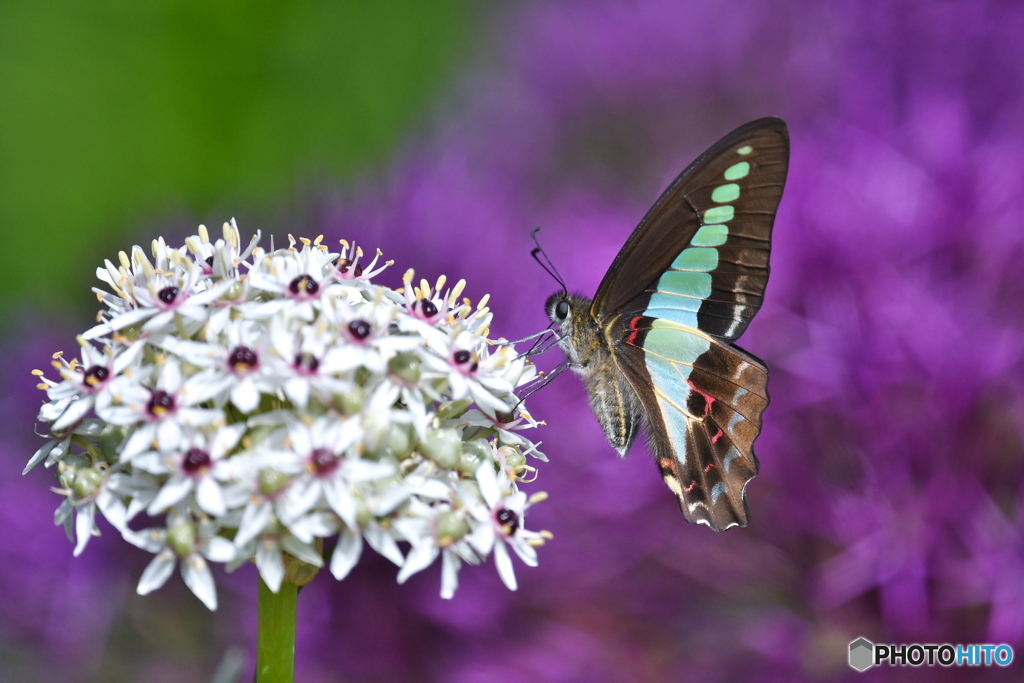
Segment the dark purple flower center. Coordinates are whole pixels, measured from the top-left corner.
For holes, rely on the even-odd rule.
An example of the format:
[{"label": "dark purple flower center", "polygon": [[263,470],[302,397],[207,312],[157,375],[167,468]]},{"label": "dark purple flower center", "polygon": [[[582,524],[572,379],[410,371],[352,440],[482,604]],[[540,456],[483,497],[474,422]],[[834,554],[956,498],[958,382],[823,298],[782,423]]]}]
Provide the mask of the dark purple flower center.
[{"label": "dark purple flower center", "polygon": [[109,371],[107,367],[103,366],[93,366],[84,371],[84,383],[90,387],[95,387],[105,381],[109,376]]},{"label": "dark purple flower center", "polygon": [[206,265],[212,268],[214,262],[214,258],[212,255],[208,257],[205,260]]},{"label": "dark purple flower center", "polygon": [[179,292],[179,288],[173,286],[169,286],[160,290],[157,295],[158,299],[165,304],[170,304],[174,302]]},{"label": "dark purple flower center", "polygon": [[198,448],[193,448],[186,452],[182,461],[182,468],[187,475],[194,475],[210,467],[212,461],[208,452]]},{"label": "dark purple flower center", "polygon": [[360,318],[349,323],[348,328],[353,337],[359,340],[365,339],[370,335],[371,329],[370,323]]},{"label": "dark purple flower center", "polygon": [[233,350],[229,356],[228,363],[234,372],[239,373],[246,373],[258,365],[258,354],[250,348],[243,345],[240,345]]},{"label": "dark purple flower center", "polygon": [[428,318],[435,316],[439,312],[436,306],[430,299],[422,299],[416,301],[413,305],[414,310],[418,310],[423,317]]},{"label": "dark purple flower center", "polygon": [[309,274],[304,274],[294,279],[289,286],[289,291],[293,294],[298,295],[302,294],[313,295],[317,293],[319,289],[319,285]]},{"label": "dark purple flower center", "polygon": [[175,401],[173,396],[165,391],[161,390],[153,390],[151,398],[147,405],[147,410],[153,417],[162,418],[175,410]]},{"label": "dark purple flower center", "polygon": [[317,475],[322,476],[328,475],[339,467],[340,459],[338,455],[325,448],[319,448],[313,451],[310,461]]},{"label": "dark purple flower center", "polygon": [[465,350],[459,350],[454,353],[453,357],[455,364],[462,366],[471,363],[468,369],[471,372],[475,372],[478,367],[478,363],[472,359],[472,356],[470,352]]},{"label": "dark purple flower center", "polygon": [[312,373],[316,372],[319,366],[319,361],[316,356],[309,352],[302,352],[296,355],[294,363],[295,366],[298,370]]},{"label": "dark purple flower center", "polygon": [[519,527],[520,522],[519,517],[514,511],[504,508],[498,512],[496,518],[499,524],[500,524],[507,535],[513,535]]},{"label": "dark purple flower center", "polygon": [[363,273],[363,267],[359,264],[355,264],[353,269],[353,262],[349,259],[340,259],[335,263],[340,273],[344,274],[348,274],[351,269],[355,277],[360,277]]}]

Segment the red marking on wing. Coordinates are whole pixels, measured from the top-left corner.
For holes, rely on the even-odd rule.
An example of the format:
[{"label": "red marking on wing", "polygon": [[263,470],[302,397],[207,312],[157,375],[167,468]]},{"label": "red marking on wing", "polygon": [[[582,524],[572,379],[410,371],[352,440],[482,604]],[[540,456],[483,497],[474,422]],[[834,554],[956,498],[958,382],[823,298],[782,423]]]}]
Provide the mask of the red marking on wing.
[{"label": "red marking on wing", "polygon": [[711,438],[712,443],[717,443],[717,441],[723,436],[723,432],[720,428],[715,435]]},{"label": "red marking on wing", "polygon": [[709,463],[704,469],[705,474],[711,470],[711,469],[715,467],[714,463]]},{"label": "red marking on wing", "polygon": [[638,324],[642,320],[642,316],[636,316],[631,320],[629,324],[630,334],[625,343],[635,346],[635,341],[639,333]]},{"label": "red marking on wing", "polygon": [[697,481],[693,480],[689,486],[683,490],[687,493],[691,492],[696,485],[697,485]]},{"label": "red marking on wing", "polygon": [[710,415],[712,404],[718,399],[699,389],[691,380],[687,379],[687,383],[692,390],[702,395],[705,399],[704,418]]}]

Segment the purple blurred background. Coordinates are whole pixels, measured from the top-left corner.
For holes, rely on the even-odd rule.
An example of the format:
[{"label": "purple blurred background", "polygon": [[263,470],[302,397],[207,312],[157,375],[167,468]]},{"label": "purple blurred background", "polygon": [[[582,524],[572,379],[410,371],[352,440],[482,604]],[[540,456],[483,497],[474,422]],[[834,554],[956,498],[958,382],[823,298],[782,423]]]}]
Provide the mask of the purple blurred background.
[{"label": "purple blurred background", "polygon": [[[487,57],[465,67],[428,135],[408,141],[383,178],[366,179],[359,190],[318,191],[307,200],[301,229],[282,222],[275,233],[307,231],[381,247],[397,264],[381,281],[395,285],[408,266],[424,277],[465,277],[473,300],[490,291],[497,333],[514,339],[545,327],[543,300],[558,286],[529,258],[531,226],[571,287],[591,295],[621,244],[667,183],[701,151],[733,127],[763,115],[780,115],[790,123],[793,162],[777,221],[767,302],[739,344],[770,364],[772,398],[757,447],[762,472],[748,487],[752,524],[723,534],[687,525],[642,446],[621,461],[605,441],[578,381],[565,375],[530,400],[531,412],[551,425],[536,434],[550,458],[535,486],[552,497],[531,510],[530,526],[554,532],[536,570],[517,565],[519,591],[506,591],[492,566],[465,569],[454,601],[440,600],[438,566],[397,587],[393,565],[369,556],[343,583],[323,575],[301,593],[297,680],[616,681],[1019,680],[1024,636],[1024,289],[1019,273],[1024,259],[1024,5],[1010,1],[908,2],[602,2],[515,3],[485,18]],[[207,680],[225,650],[254,645],[255,570],[217,577],[223,606],[212,616],[174,579],[158,593],[139,599],[133,588],[148,558],[108,532],[79,559],[50,519],[59,499],[47,491],[50,473],[16,476],[39,442],[24,434],[38,404],[26,370],[45,366],[51,351],[71,348],[74,331],[38,323],[30,343],[5,347],[0,522],[4,530],[0,581],[4,671],[15,680]],[[860,636],[882,643],[1006,642],[1019,650],[1011,670],[922,668],[856,673],[846,665],[847,643]],[[554,351],[539,362],[549,368],[561,358]]]}]

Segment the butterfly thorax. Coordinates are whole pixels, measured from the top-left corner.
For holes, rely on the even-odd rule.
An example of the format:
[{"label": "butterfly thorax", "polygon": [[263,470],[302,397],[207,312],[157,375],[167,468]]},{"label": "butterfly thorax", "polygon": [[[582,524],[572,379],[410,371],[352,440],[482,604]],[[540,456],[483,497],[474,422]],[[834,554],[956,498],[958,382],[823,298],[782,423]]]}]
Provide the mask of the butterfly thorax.
[{"label": "butterfly thorax", "polygon": [[590,404],[610,443],[622,455],[626,454],[640,429],[643,412],[635,392],[621,372],[616,369],[609,340],[605,330],[591,313],[591,300],[581,295],[558,292],[549,298],[546,305],[547,314],[557,326],[560,346],[569,360],[569,367],[582,378],[587,388]]}]

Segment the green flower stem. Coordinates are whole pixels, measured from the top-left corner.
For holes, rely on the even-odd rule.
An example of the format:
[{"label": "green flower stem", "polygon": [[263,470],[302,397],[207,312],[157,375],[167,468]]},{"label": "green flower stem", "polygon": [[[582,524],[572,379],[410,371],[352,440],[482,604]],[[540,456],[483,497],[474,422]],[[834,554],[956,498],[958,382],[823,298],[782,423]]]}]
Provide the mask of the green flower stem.
[{"label": "green flower stem", "polygon": [[259,581],[258,624],[258,645],[256,679],[256,683],[292,683],[294,679],[294,659],[298,586],[288,581],[283,581],[277,594],[273,593],[260,576]]}]

